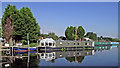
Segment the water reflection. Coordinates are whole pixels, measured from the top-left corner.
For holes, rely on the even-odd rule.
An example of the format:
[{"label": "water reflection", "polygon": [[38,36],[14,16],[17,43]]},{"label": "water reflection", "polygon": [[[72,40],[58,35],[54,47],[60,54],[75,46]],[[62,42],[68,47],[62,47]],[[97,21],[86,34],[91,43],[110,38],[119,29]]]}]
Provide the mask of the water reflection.
[{"label": "water reflection", "polygon": [[82,63],[82,62],[85,58],[85,57],[90,55],[94,55],[96,51],[100,51],[109,50],[110,48],[109,46],[108,48],[102,49],[87,50],[83,49],[79,50],[63,51],[49,51],[51,52],[47,51],[43,51],[35,52],[37,51],[25,52],[13,52],[12,54],[12,51],[9,51],[7,55],[7,52],[3,51],[2,52],[0,58],[1,59],[0,62],[0,66],[3,68],[9,67],[16,68],[16,67],[19,68],[26,67],[24,68],[29,67],[27,68],[32,67],[38,68],[41,62],[43,62],[43,61],[40,60],[44,60],[44,62],[50,62],[49,61],[52,63],[55,63],[55,60],[62,58],[66,58],[64,59],[66,60],[70,63],[74,63],[79,62],[77,63]]}]

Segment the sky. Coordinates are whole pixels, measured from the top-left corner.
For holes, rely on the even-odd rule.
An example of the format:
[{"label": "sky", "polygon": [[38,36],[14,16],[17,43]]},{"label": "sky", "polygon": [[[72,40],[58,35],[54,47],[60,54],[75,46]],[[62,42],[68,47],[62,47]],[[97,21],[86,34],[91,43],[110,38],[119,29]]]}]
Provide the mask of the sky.
[{"label": "sky", "polygon": [[2,15],[4,11],[4,10],[7,5],[8,4],[15,5],[18,10],[23,7],[28,7],[32,10],[31,11],[39,24],[41,33],[45,33],[44,34],[51,32],[55,32],[56,35],[61,36],[65,36],[65,29],[69,26],[75,26],[75,23],[78,26],[83,26],[83,29],[84,27],[86,33],[89,32],[93,32],[97,34],[99,36],[110,37],[114,38],[118,38],[118,3],[116,2],[2,2]]}]

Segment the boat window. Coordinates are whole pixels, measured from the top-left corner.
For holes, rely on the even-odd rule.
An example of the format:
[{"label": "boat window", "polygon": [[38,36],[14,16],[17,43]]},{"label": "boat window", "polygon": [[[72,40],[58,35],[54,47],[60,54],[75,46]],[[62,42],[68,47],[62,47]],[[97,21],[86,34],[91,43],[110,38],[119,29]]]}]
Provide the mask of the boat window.
[{"label": "boat window", "polygon": [[53,43],[53,47],[55,44],[56,43]]},{"label": "boat window", "polygon": [[46,58],[48,55],[49,54],[45,54]]},{"label": "boat window", "polygon": [[44,46],[44,43],[41,43],[42,46]]},{"label": "boat window", "polygon": [[56,56],[54,54],[53,52],[53,56]]},{"label": "boat window", "polygon": [[87,45],[87,43],[84,44]]},{"label": "boat window", "polygon": [[47,45],[48,45],[47,41],[46,44]]},{"label": "boat window", "polygon": [[80,45],[80,43],[77,44]]},{"label": "boat window", "polygon": [[41,55],[42,56],[44,56],[43,52]]},{"label": "boat window", "polygon": [[74,44],[75,46],[75,43]]},{"label": "boat window", "polygon": [[49,43],[49,46],[52,46],[52,43]]},{"label": "boat window", "polygon": [[52,54],[49,54],[49,57],[52,57]]}]

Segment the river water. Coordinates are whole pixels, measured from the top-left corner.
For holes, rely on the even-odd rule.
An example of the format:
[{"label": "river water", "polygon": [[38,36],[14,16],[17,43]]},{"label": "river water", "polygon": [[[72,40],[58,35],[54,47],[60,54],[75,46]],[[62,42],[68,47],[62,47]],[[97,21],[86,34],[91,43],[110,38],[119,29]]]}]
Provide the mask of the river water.
[{"label": "river water", "polygon": [[[88,50],[83,50],[75,51],[77,50],[69,51],[43,51],[39,52],[39,53],[35,51],[28,53],[14,53],[14,56],[18,56],[16,57],[3,57],[3,61],[1,63],[3,64],[1,65],[3,68],[5,67],[9,67],[13,68],[15,67],[19,68],[24,67],[32,67],[30,68],[34,67],[37,68],[41,66],[118,66],[118,49],[117,47],[113,47],[113,48],[106,49],[102,49]],[[26,56],[28,57],[23,57],[23,58],[20,56]]]}]

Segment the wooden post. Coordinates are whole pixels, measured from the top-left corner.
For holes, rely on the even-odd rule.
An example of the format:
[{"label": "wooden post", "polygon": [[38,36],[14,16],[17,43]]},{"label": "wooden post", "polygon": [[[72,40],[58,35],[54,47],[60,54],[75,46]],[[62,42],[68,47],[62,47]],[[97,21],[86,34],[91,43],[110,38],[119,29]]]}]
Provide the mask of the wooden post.
[{"label": "wooden post", "polygon": [[8,45],[12,46],[13,45],[12,41],[12,37],[10,37],[9,42],[10,44]]},{"label": "wooden post", "polygon": [[[77,41],[77,25],[75,25],[75,41]],[[75,67],[76,65],[77,57],[76,56],[76,52],[75,54]],[[76,45],[76,49],[77,51],[77,47]]]},{"label": "wooden post", "polygon": [[75,25],[75,42],[77,39],[77,25]]},{"label": "wooden post", "polygon": [[29,33],[27,33],[27,37],[28,43],[28,60],[27,67],[29,67],[29,58],[30,60],[29,53],[30,52],[29,45]]},{"label": "wooden post", "polygon": [[29,33],[27,33],[27,37],[28,43],[28,52],[29,50]]}]

